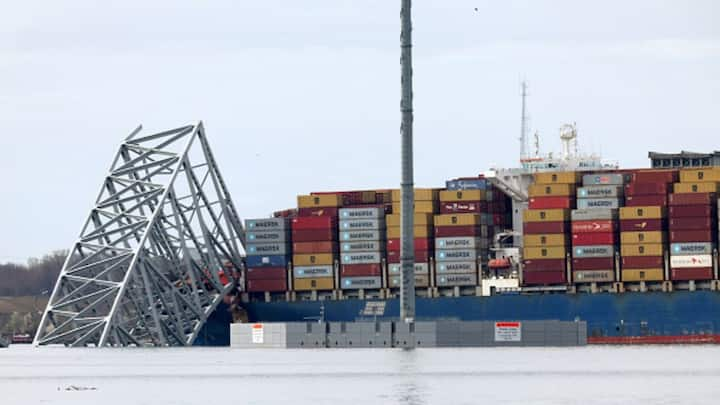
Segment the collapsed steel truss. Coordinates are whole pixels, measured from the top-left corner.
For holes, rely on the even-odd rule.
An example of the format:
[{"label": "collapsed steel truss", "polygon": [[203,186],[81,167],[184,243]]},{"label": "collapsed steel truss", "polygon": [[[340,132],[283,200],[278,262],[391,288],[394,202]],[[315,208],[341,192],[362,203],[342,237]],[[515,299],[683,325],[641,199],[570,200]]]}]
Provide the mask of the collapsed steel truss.
[{"label": "collapsed steel truss", "polygon": [[141,137],[139,127],[122,143],[78,240],[70,252],[57,281],[34,341],[35,345],[62,344],[69,346],[117,346],[136,345],[173,346],[192,345],[204,323],[219,303],[234,287],[241,269],[240,255],[244,240],[244,232],[210,149],[201,123]]}]

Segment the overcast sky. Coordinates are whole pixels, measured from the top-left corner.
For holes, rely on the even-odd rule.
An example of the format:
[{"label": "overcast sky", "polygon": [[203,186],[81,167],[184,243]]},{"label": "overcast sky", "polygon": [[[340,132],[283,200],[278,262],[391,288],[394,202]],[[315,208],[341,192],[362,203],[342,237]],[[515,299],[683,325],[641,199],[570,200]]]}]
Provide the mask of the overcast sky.
[{"label": "overcast sky", "polygon": [[[384,0],[126,1],[5,1],[0,14],[0,164],[2,191],[0,202],[0,261],[23,262],[29,257],[72,246],[121,140],[141,122],[148,131],[168,129],[203,119],[214,152],[241,217],[258,217],[295,204],[295,194],[326,190],[389,187],[399,185],[399,1]],[[564,122],[578,122],[581,148],[621,162],[622,166],[647,167],[647,151],[720,150],[720,1],[586,1],[428,0],[414,2],[415,178],[418,186],[441,186],[446,178],[478,174],[492,165],[514,166],[518,159],[520,118],[519,81],[526,77],[530,86],[528,103],[532,131],[540,131],[543,151],[559,150],[558,129]]]}]

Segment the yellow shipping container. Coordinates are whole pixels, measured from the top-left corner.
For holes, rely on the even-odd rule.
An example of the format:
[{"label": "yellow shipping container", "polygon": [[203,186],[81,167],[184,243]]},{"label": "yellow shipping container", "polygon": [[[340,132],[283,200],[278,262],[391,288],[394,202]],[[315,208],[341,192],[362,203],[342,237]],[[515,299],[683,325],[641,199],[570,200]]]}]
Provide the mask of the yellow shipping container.
[{"label": "yellow shipping container", "polygon": [[298,208],[327,207],[338,207],[342,206],[342,196],[337,194],[324,194],[320,195],[299,195],[297,198],[298,204]]},{"label": "yellow shipping container", "polygon": [[643,244],[621,244],[621,256],[659,256],[663,255],[664,245],[660,243],[647,243]]},{"label": "yellow shipping container", "polygon": [[580,182],[581,178],[581,173],[575,172],[546,172],[544,173],[536,173],[533,175],[534,179],[534,183],[539,184],[575,184]]},{"label": "yellow shipping container", "polygon": [[293,265],[298,266],[325,265],[333,265],[334,258],[332,253],[322,253],[320,254],[297,254],[293,255]]},{"label": "yellow shipping container", "polygon": [[674,193],[714,193],[718,191],[718,183],[712,182],[695,182],[691,183],[674,183],[673,189]]},{"label": "yellow shipping container", "polygon": [[625,282],[646,281],[662,281],[664,278],[664,272],[662,268],[654,268],[650,269],[623,269],[621,272],[621,280]]},{"label": "yellow shipping container", "polygon": [[[414,219],[414,226],[425,226],[433,224],[433,214],[427,213],[416,213],[413,215]],[[386,217],[386,224],[388,227],[393,226],[401,226],[401,214],[387,214]]]},{"label": "yellow shipping container", "polygon": [[527,260],[538,259],[562,259],[566,258],[567,249],[564,247],[524,247],[523,250],[523,258]]},{"label": "yellow shipping container", "polygon": [[[415,226],[413,233],[414,233],[413,238],[425,238],[432,237],[432,226],[424,225],[419,226]],[[400,226],[387,226],[387,239],[395,239],[400,238],[401,230]]]},{"label": "yellow shipping container", "polygon": [[567,234],[527,234],[523,236],[523,242],[524,246],[529,247],[536,247],[559,246],[567,246],[568,242]]},{"label": "yellow shipping container", "polygon": [[568,221],[570,218],[570,209],[555,209],[533,210],[526,209],[523,213],[523,222],[553,222]]},{"label": "yellow shipping container", "polygon": [[376,202],[376,195],[377,195],[376,191],[370,190],[366,190],[368,191],[362,191],[361,198],[362,202],[365,204],[375,204]]},{"label": "yellow shipping container", "polygon": [[[413,205],[415,213],[434,213],[438,211],[438,201],[414,201]],[[393,213],[401,213],[401,202],[393,202],[392,205]]]},{"label": "yellow shipping container", "polygon": [[[414,188],[414,201],[432,201],[438,199],[438,189],[426,188]],[[393,203],[401,201],[399,189],[392,189],[392,201]]]},{"label": "yellow shipping container", "polygon": [[661,231],[652,231],[648,232],[621,232],[620,235],[622,244],[630,244],[653,243],[663,243],[666,241],[665,234]]},{"label": "yellow shipping container", "polygon": [[463,213],[465,214],[447,214],[435,215],[434,220],[436,226],[466,226],[481,225],[481,216],[478,214]]},{"label": "yellow shipping container", "polygon": [[632,207],[620,207],[620,219],[659,219],[665,217],[665,211],[664,207],[658,206],[636,206]]},{"label": "yellow shipping container", "polygon": [[689,183],[696,182],[694,183],[709,182],[720,182],[720,168],[705,168],[701,169],[684,169],[680,170],[680,183]]},{"label": "yellow shipping container", "polygon": [[330,290],[334,289],[334,281],[333,277],[323,277],[321,278],[297,278],[293,279],[293,284],[294,290],[298,291],[319,290]]},{"label": "yellow shipping container", "polygon": [[571,196],[575,194],[575,184],[533,184],[528,187],[528,197],[553,196]]},{"label": "yellow shipping container", "polygon": [[485,199],[485,190],[458,190],[454,191],[446,190],[440,192],[439,197],[440,201],[476,201]]},{"label": "yellow shipping container", "polygon": [[392,201],[392,194],[390,190],[380,190],[376,191],[376,198],[383,203],[391,203]]}]

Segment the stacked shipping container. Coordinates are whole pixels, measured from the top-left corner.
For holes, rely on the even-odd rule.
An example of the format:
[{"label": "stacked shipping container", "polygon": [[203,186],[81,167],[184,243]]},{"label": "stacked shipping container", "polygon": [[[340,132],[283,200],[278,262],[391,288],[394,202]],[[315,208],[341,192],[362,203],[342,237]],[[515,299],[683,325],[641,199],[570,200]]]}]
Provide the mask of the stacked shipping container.
[{"label": "stacked shipping container", "polygon": [[385,238],[386,232],[385,209],[382,205],[374,206],[347,208],[340,209],[340,221],[339,225],[340,231],[341,269],[341,289],[378,289],[383,287],[382,276],[382,262],[385,257]]},{"label": "stacked shipping container", "polygon": [[319,194],[317,195],[304,195],[298,196],[298,217],[292,219],[293,263],[293,289],[297,291],[320,290],[333,290],[335,286],[335,274],[334,267],[338,257],[337,235],[338,211],[343,202],[341,194]]},{"label": "stacked shipping container", "polygon": [[666,171],[637,171],[628,174],[629,181],[625,188],[625,207],[621,211],[621,279],[626,282],[649,281],[659,281],[664,280],[665,253],[667,249],[666,226],[666,213],[668,185],[677,179],[677,171],[668,170]]},{"label": "stacked shipping container", "polygon": [[573,256],[572,267],[573,282],[577,283],[600,282],[610,282],[615,281],[615,255],[617,247],[617,210],[622,204],[624,176],[620,174],[609,173],[583,175],[583,187],[578,188],[577,197],[577,209],[571,212]]},{"label": "stacked shipping container", "polygon": [[538,173],[534,175],[534,183],[528,188],[529,204],[529,209],[523,212],[523,227],[524,231],[523,250],[523,284],[530,285],[566,284],[567,280],[566,273],[567,249],[568,242],[567,233],[569,228],[570,210],[574,205],[576,186],[578,175],[574,172],[560,172],[558,173]]},{"label": "stacked shipping container", "polygon": [[700,280],[709,280],[713,278],[713,247],[717,245],[717,224],[715,220],[717,213],[716,195],[717,185],[720,180],[720,170],[708,168],[709,169],[693,169],[680,171],[680,182],[674,185],[674,193],[669,196],[669,219],[668,226],[671,245],[670,254],[670,278],[675,281]]},{"label": "stacked shipping container", "polygon": [[245,220],[246,236],[247,292],[278,292],[287,290],[287,266],[291,252],[288,218],[278,218],[252,219]]},{"label": "stacked shipping container", "polygon": [[[438,287],[459,286],[476,286],[478,281],[477,275],[478,261],[483,248],[487,248],[487,240],[482,238],[481,230],[482,214],[466,213],[442,214],[435,216],[436,236],[435,242],[436,252],[435,258],[436,262],[436,281]],[[484,190],[469,190],[465,191],[444,191],[440,193],[441,204],[446,202],[478,201],[483,198]],[[437,236],[438,228],[443,235],[452,234],[453,236]]]},{"label": "stacked shipping container", "polygon": [[[433,215],[438,211],[438,192],[434,189],[426,189],[416,188],[414,192],[414,224],[413,235],[415,262],[414,270],[416,287],[430,287],[430,259],[434,252],[433,233]],[[401,229],[400,190],[392,190],[392,214],[386,215],[387,233],[387,257],[389,272],[388,288],[399,288],[401,284],[401,270],[400,265],[401,245],[400,241]]]}]

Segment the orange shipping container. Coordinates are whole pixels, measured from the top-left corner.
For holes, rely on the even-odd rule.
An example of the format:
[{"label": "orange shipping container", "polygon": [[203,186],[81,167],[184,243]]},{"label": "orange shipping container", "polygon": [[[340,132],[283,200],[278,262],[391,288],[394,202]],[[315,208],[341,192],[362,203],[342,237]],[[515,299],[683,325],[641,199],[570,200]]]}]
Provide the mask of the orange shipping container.
[{"label": "orange shipping container", "polygon": [[336,242],[324,241],[319,242],[297,242],[293,243],[293,253],[298,254],[328,253],[337,252],[338,248]]},{"label": "orange shipping container", "polygon": [[718,191],[718,183],[712,182],[695,182],[691,183],[675,183],[673,187],[674,193],[714,193]]},{"label": "orange shipping container", "polygon": [[323,194],[319,195],[300,195],[297,197],[298,201],[298,208],[326,207],[337,207],[342,206],[342,196],[337,194]]},{"label": "orange shipping container", "polygon": [[453,191],[445,190],[441,191],[439,197],[440,201],[476,201],[485,199],[485,190],[455,190]]},{"label": "orange shipping container", "polygon": [[536,173],[533,175],[534,183],[539,184],[575,184],[580,182],[581,178],[581,173],[577,172],[547,172],[543,173]]},{"label": "orange shipping container", "polygon": [[434,218],[434,222],[436,226],[476,226],[481,224],[481,217],[479,214],[464,213],[460,214],[446,214],[436,215]]},{"label": "orange shipping container", "polygon": [[528,187],[528,197],[554,196],[571,196],[575,194],[575,184],[533,184]]},{"label": "orange shipping container", "polygon": [[321,253],[317,254],[297,254],[293,255],[293,264],[296,266],[327,265],[332,265],[334,261],[334,255],[327,253]]},{"label": "orange shipping container", "polygon": [[322,290],[330,290],[334,289],[334,277],[324,277],[322,278],[297,278],[293,280],[293,286],[294,290],[299,291]]},{"label": "orange shipping container", "polygon": [[546,209],[544,210],[527,210],[523,211],[523,222],[562,222],[570,220],[570,209]]},{"label": "orange shipping container", "polygon": [[628,282],[645,281],[662,281],[664,278],[664,273],[662,268],[656,268],[654,269],[623,269],[621,272],[621,277],[622,281]]}]

